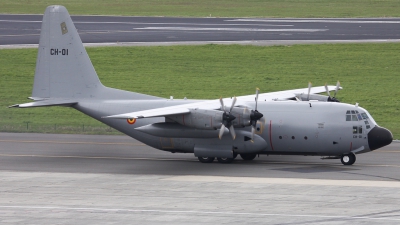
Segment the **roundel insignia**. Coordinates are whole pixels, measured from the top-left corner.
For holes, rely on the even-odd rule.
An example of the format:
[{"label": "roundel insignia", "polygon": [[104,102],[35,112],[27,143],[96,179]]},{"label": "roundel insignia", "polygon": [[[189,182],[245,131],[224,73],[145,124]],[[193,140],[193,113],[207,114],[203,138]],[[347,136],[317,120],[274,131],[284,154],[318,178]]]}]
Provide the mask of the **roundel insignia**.
[{"label": "roundel insignia", "polygon": [[136,121],[136,119],[134,118],[129,118],[131,119],[127,119],[127,122],[131,125],[135,123]]}]

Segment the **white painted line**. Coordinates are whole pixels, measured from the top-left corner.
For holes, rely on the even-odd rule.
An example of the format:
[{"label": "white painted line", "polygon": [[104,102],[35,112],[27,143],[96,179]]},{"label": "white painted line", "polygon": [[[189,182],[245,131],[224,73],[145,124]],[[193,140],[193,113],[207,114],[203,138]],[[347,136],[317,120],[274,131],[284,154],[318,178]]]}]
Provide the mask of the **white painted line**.
[{"label": "white painted line", "polygon": [[17,37],[32,36],[40,36],[39,32],[38,34],[22,34],[18,35],[20,34],[10,35],[0,35],[0,37]]},{"label": "white painted line", "polygon": [[[249,24],[239,23],[235,24],[229,23],[218,24],[206,23],[156,23],[136,22],[98,22],[86,21],[88,22],[82,21],[74,21],[74,24],[120,24],[141,25],[187,25],[208,26],[269,26],[290,27],[295,25],[291,25],[271,24]],[[0,22],[21,23],[40,23],[43,21],[39,21],[19,20],[0,20]]]},{"label": "white painted line", "polygon": [[185,176],[175,176],[163,179],[162,180],[174,181],[193,182],[221,182],[244,183],[249,183],[272,184],[302,185],[327,186],[339,186],[362,187],[377,187],[396,188],[400,188],[400,182],[394,181],[381,181],[359,180],[339,180],[317,179],[309,179],[287,178],[270,178],[248,177],[236,177],[214,176],[202,176],[189,175]]},{"label": "white painted line", "polygon": [[23,23],[40,23],[43,21],[37,21],[23,20],[0,20],[0,22],[8,22]]},{"label": "white painted line", "polygon": [[[158,42],[117,42],[95,43],[84,43],[83,45],[86,47],[112,47],[119,46],[123,47],[128,46],[161,46],[184,45],[197,45],[218,44],[229,45],[233,44],[246,45],[269,46],[270,45],[285,45],[306,44],[310,44],[343,43],[395,43],[400,42],[400,39],[367,39],[363,40],[261,40],[253,41],[255,40],[232,41],[192,41]],[[15,45],[0,45],[0,49],[10,49],[33,48],[38,48],[38,44],[17,44]]]},{"label": "white painted line", "polygon": [[305,218],[309,217],[314,219],[317,218],[326,218],[348,220],[368,220],[391,221],[400,221],[400,218],[392,217],[384,216],[386,217],[379,217],[357,216],[345,216],[325,215],[315,214],[317,215],[305,214],[291,214],[269,213],[262,213],[242,212],[220,211],[208,211],[186,210],[153,210],[139,209],[117,208],[98,208],[76,207],[49,206],[12,206],[0,205],[0,208],[5,209],[33,210],[54,210],[77,211],[81,211],[114,212],[119,212],[142,213],[148,213],[171,214],[189,214],[194,215],[198,214],[207,215],[224,215],[262,217],[301,217]]},{"label": "white painted line", "polygon": [[132,29],[141,30],[170,30],[191,31],[229,31],[250,32],[317,32],[326,31],[330,29],[267,29],[247,28],[210,28],[204,27],[206,28],[194,27],[146,27],[142,28],[134,28]]},{"label": "white painted line", "polygon": [[47,158],[64,158],[83,159],[104,159],[123,160],[141,160],[160,161],[197,161],[197,159],[178,159],[170,158],[172,159],[162,158],[148,158],[128,157],[118,157],[98,156],[83,156],[63,155],[59,156],[53,155],[26,155],[6,154],[0,154],[0,157],[28,157]]},{"label": "white painted line", "polygon": [[347,23],[352,24],[350,23],[359,24],[399,24],[400,22],[400,21],[386,20],[351,20],[345,19],[341,20],[335,19],[233,19],[231,20],[224,20],[227,21],[233,21],[254,22],[280,22],[301,23]]}]

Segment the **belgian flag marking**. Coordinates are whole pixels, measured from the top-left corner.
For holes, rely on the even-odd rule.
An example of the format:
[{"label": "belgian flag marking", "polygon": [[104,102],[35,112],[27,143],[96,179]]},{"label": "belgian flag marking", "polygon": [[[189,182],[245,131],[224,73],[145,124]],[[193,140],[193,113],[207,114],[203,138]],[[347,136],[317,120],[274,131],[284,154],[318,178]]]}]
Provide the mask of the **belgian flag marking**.
[{"label": "belgian flag marking", "polygon": [[127,119],[127,122],[131,125],[135,123],[136,121],[136,119],[134,118],[129,118],[131,119]]}]

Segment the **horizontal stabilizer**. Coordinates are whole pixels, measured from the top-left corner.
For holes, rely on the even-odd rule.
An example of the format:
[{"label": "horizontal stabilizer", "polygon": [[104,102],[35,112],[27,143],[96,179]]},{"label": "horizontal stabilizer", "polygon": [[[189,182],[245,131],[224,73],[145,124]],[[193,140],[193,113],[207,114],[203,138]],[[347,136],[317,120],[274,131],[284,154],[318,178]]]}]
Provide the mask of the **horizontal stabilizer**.
[{"label": "horizontal stabilizer", "polygon": [[53,106],[70,106],[77,103],[77,100],[65,99],[48,99],[46,100],[42,100],[28,103],[18,104],[10,106],[9,107],[9,108],[13,107],[22,108],[36,107]]}]

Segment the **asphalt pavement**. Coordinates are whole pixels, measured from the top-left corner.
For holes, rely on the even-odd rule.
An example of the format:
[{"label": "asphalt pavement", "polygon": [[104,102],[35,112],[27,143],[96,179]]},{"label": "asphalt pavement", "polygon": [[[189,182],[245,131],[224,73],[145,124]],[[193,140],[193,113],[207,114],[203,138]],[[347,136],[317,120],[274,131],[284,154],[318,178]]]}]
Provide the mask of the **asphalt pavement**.
[{"label": "asphalt pavement", "polygon": [[398,224],[400,220],[400,163],[398,159],[400,154],[400,143],[396,142],[388,146],[370,153],[358,155],[356,163],[352,166],[344,166],[337,160],[322,160],[318,157],[294,156],[261,156],[250,162],[237,159],[231,164],[202,164],[191,154],[174,154],[153,149],[126,136],[74,135],[54,134],[26,134],[0,133],[0,190],[2,194],[0,200],[1,224],[86,224],[90,223],[113,224],[117,223],[156,224],[227,224],[346,224]]},{"label": "asphalt pavement", "polygon": [[[162,17],[126,17],[104,16],[71,16],[83,42],[87,45],[159,45],[182,44],[200,44],[209,43],[232,44],[232,43],[261,45],[280,44],[317,43],[377,42],[398,42],[400,38],[400,18],[346,19],[292,19],[240,18],[184,18]],[[0,15],[0,44],[2,48],[10,48],[16,45],[22,45],[26,47],[36,47],[39,41],[42,15]]]}]

